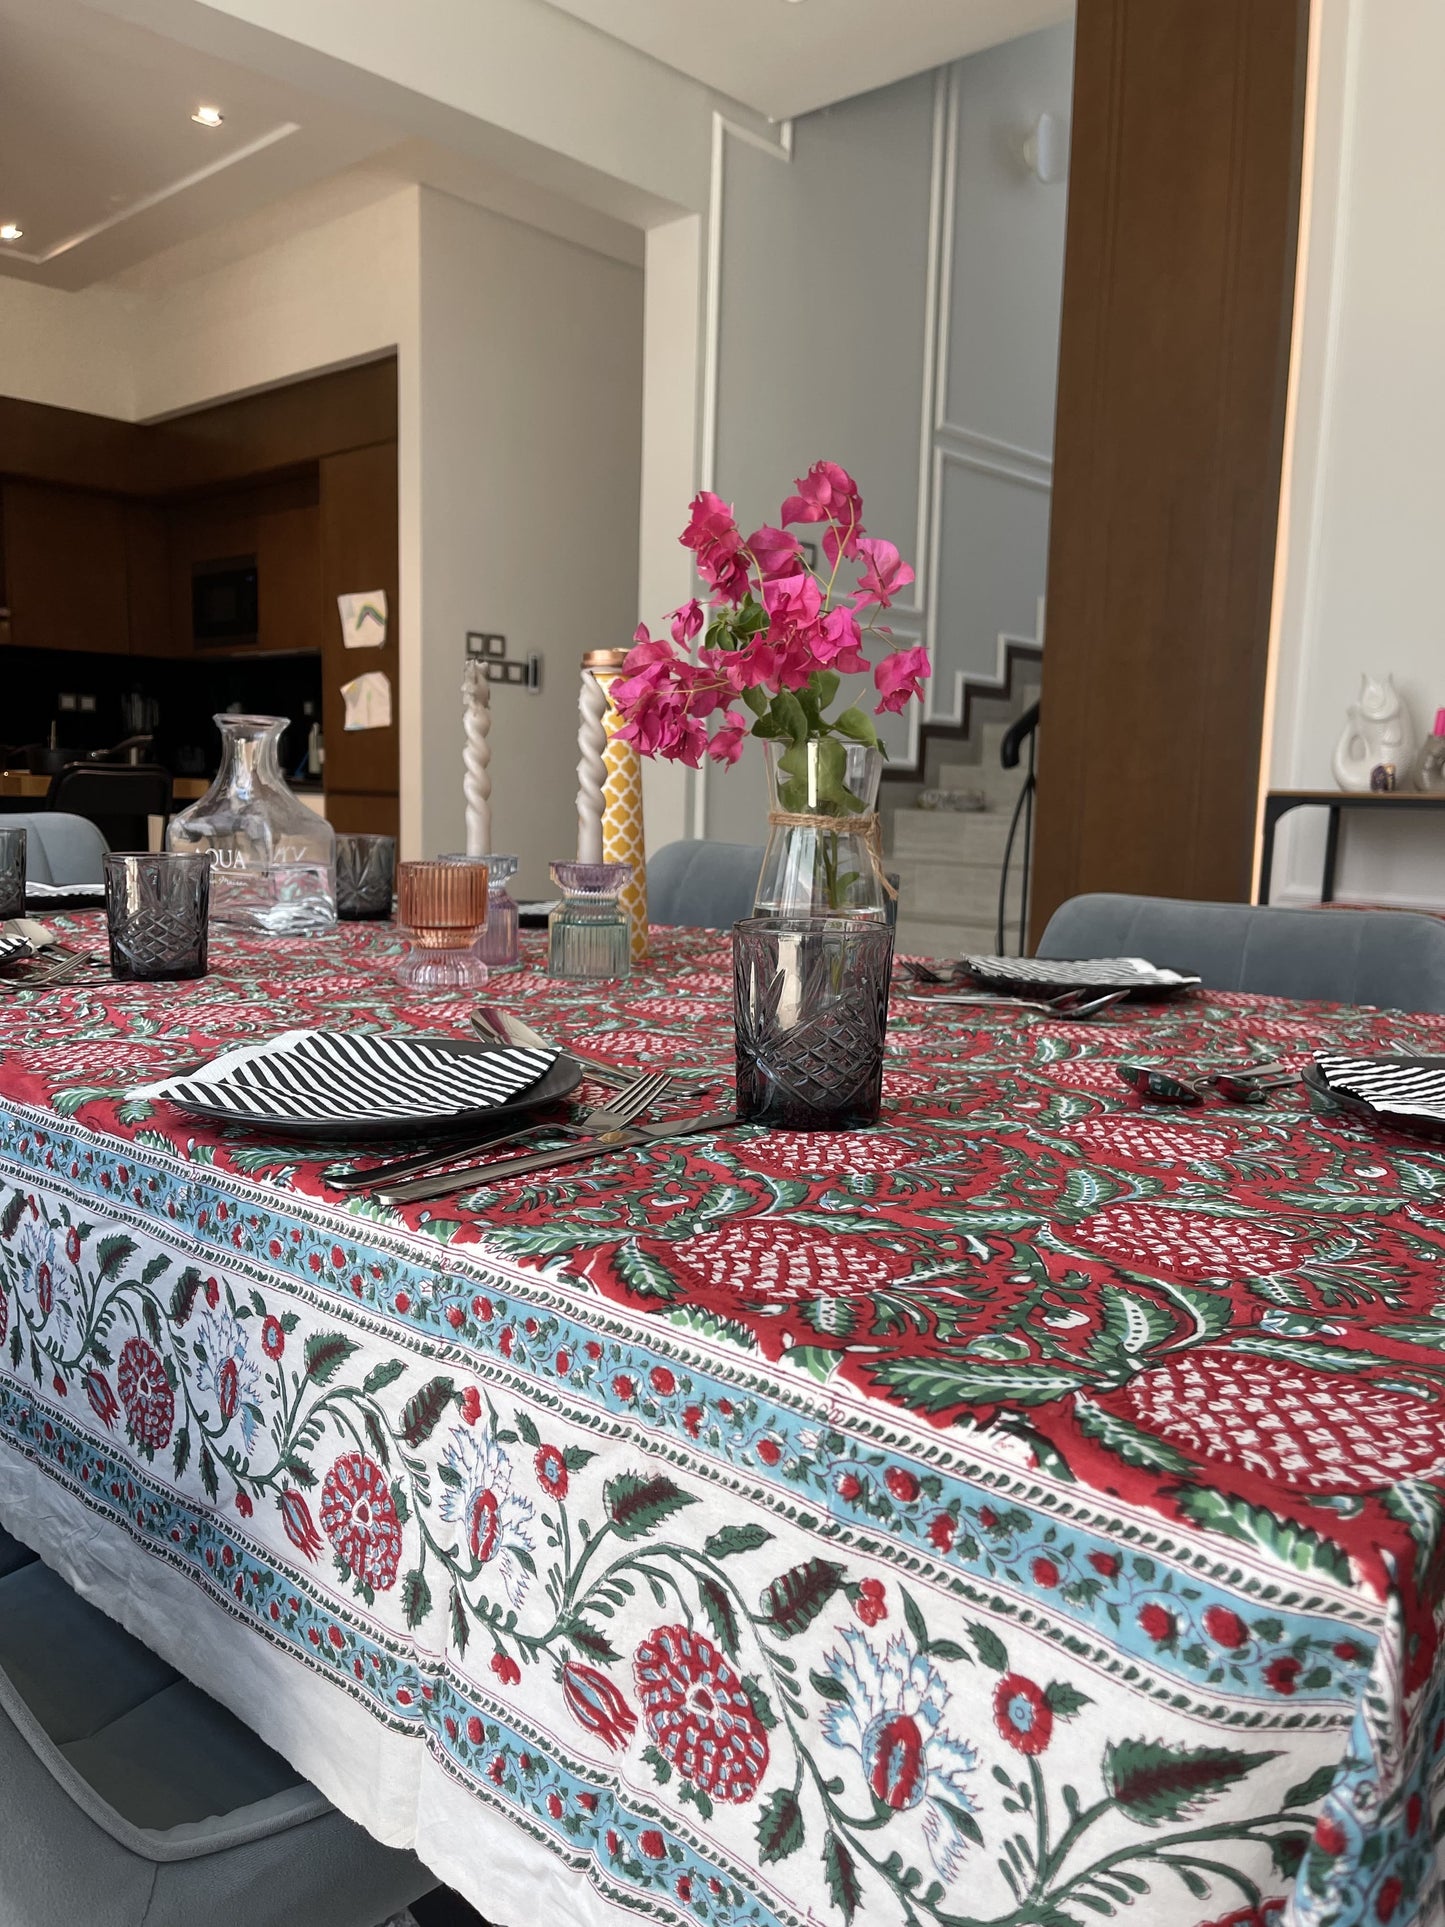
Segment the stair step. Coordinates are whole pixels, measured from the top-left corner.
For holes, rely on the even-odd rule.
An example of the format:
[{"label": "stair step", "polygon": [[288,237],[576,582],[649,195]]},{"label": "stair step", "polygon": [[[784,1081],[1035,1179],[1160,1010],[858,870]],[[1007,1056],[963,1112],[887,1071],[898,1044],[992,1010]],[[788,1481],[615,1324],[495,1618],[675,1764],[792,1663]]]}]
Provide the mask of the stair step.
[{"label": "stair step", "polygon": [[891,854],[892,859],[920,859],[949,863],[1000,863],[1008,832],[1009,816],[1002,812],[972,812],[900,810],[893,815]]}]

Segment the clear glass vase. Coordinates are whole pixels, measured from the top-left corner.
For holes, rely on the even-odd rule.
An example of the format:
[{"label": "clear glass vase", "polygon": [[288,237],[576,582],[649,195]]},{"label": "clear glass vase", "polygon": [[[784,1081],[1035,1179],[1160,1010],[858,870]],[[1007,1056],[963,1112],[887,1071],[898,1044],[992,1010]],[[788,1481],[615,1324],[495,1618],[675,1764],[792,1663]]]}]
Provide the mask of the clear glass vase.
[{"label": "clear glass vase", "polygon": [[328,822],[293,794],[280,771],[278,745],[289,718],[225,714],[214,717],[222,737],[221,769],[204,797],[169,821],[166,837],[168,851],[213,854],[209,915],[215,924],[268,934],[307,935],[331,929],[336,921],[335,833]]},{"label": "clear glass vase", "polygon": [[777,917],[800,917],[842,914],[887,920],[887,903],[877,850],[878,825],[876,803],[883,758],[876,748],[831,737],[798,744],[764,742],[770,786],[769,836],[755,900],[755,914]]}]

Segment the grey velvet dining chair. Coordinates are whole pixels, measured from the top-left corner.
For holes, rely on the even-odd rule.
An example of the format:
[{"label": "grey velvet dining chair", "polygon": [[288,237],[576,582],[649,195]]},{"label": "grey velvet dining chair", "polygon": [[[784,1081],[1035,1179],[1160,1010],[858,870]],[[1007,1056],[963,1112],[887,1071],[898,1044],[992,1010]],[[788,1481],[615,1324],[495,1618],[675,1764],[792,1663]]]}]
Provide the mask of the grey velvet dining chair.
[{"label": "grey velvet dining chair", "polygon": [[414,1854],[384,1847],[339,1812],[242,1724],[71,1589],[25,1547],[0,1531],[0,1927],[195,1927],[241,1921],[255,1927],[373,1927],[438,1884]]},{"label": "grey velvet dining chair", "polygon": [[[730,930],[734,923],[752,915],[765,848],[704,839],[686,839],[663,846],[647,860],[649,922],[660,925]],[[896,897],[888,900],[888,921],[896,921]],[[896,892],[899,879],[888,873]]]},{"label": "grey velvet dining chair", "polygon": [[1037,956],[1054,960],[1123,955],[1144,956],[1156,965],[1199,975],[1206,988],[1369,1005],[1421,1013],[1445,1013],[1445,920],[1409,912],[1240,905],[1097,893],[1069,899],[1052,915],[1037,948]]},{"label": "grey velvet dining chair", "polygon": [[21,828],[27,832],[27,876],[30,881],[52,884],[100,884],[103,880],[103,859],[109,846],[99,827],[84,817],[66,812],[37,811],[0,814],[0,829]]},{"label": "grey velvet dining chair", "polygon": [[765,848],[698,838],[669,843],[647,858],[648,919],[655,924],[729,930],[734,922],[751,915]]}]

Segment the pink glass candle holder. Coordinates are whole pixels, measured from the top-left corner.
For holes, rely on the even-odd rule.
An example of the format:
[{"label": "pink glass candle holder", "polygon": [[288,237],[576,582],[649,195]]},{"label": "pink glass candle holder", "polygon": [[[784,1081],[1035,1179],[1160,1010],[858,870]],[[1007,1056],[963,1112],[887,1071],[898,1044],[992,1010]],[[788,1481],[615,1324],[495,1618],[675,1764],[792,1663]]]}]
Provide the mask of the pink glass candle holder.
[{"label": "pink glass candle holder", "polygon": [[484,865],[441,861],[411,861],[398,866],[398,919],[413,945],[396,970],[399,980],[411,987],[432,990],[472,990],[486,986],[488,970],[473,948],[487,921],[488,876]]}]

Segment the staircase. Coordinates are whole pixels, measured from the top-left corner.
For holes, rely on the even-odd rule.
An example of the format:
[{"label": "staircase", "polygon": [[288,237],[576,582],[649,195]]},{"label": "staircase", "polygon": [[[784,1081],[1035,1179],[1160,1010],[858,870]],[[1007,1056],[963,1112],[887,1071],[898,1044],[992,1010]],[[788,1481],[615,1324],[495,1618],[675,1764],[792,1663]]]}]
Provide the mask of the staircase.
[{"label": "staircase", "polygon": [[[881,803],[890,870],[899,876],[897,950],[906,954],[947,957],[966,951],[992,953],[997,949],[998,888],[1010,821],[1025,777],[1026,768],[1002,769],[999,746],[1012,723],[1038,699],[1039,675],[1037,659],[1018,667],[1011,689],[996,696],[975,696],[970,708],[968,735],[951,734],[925,742],[923,778],[886,779]],[[982,812],[923,810],[916,803],[925,788],[982,792],[988,804]],[[1015,841],[1006,906],[1005,949],[1016,953],[1022,877],[1022,834]]]}]

